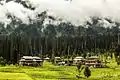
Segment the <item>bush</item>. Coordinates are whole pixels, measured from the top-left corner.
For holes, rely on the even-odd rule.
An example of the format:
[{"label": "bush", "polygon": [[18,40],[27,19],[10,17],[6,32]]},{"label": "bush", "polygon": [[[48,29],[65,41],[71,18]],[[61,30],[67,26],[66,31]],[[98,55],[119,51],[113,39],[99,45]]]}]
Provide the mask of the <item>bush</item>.
[{"label": "bush", "polygon": [[88,66],[86,66],[84,72],[84,74],[87,78],[91,76],[91,72]]},{"label": "bush", "polygon": [[78,76],[77,74],[76,77],[79,78],[80,78],[80,74],[81,72],[84,68],[81,63],[82,62],[78,62],[77,65]]},{"label": "bush", "polygon": [[6,62],[6,60],[2,57],[0,57],[0,65],[5,66]]},{"label": "bush", "polygon": [[35,62],[33,62],[33,66],[36,67],[38,66],[38,64],[35,60]]},{"label": "bush", "polygon": [[8,65],[12,64],[12,62],[10,61],[8,61]]}]

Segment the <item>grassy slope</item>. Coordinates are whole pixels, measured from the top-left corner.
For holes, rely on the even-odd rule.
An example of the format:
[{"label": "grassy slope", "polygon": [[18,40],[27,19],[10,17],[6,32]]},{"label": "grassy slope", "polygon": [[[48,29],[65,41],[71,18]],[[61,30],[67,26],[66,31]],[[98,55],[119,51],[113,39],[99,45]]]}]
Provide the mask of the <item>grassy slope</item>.
[{"label": "grassy slope", "polygon": [[[55,66],[51,64],[46,62],[42,67],[36,67],[38,68],[32,67],[22,67],[10,66],[0,67],[0,80],[6,80],[4,79],[13,80],[77,80],[76,76],[77,72],[76,67],[74,66]],[[108,64],[112,67],[110,68],[97,68],[91,69],[92,73],[92,76],[88,79],[91,80],[120,80],[120,67],[117,67],[115,70],[114,68],[116,64],[114,62],[110,64]],[[81,74],[83,78],[79,79],[81,80],[85,80],[84,76],[81,72]]]}]

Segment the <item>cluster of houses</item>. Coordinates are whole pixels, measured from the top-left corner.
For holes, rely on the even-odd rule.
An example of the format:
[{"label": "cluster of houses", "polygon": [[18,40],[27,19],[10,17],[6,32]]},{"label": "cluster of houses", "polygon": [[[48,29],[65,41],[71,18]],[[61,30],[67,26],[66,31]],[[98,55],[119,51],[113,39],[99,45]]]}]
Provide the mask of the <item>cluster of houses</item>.
[{"label": "cluster of houses", "polygon": [[101,60],[100,62],[100,59],[96,56],[92,56],[87,58],[80,57],[76,57],[72,60],[63,60],[59,57],[55,57],[54,63],[58,65],[75,65],[80,64],[85,65],[91,67],[100,67],[98,68],[103,67],[103,64]]},{"label": "cluster of houses", "polygon": [[[76,57],[72,60],[64,60],[63,58],[59,57],[55,57],[53,63],[56,65],[70,65],[68,66],[73,65],[77,65],[78,63],[84,65],[86,65],[90,67],[103,67],[103,64],[101,60],[100,62],[100,59],[96,56],[92,56],[87,58],[80,57]],[[26,56],[24,56],[20,59],[19,64],[19,65],[23,65],[24,67],[24,65],[31,66],[41,66],[42,65],[44,61],[51,61],[50,58],[46,57],[48,58],[41,59],[40,57]]]}]

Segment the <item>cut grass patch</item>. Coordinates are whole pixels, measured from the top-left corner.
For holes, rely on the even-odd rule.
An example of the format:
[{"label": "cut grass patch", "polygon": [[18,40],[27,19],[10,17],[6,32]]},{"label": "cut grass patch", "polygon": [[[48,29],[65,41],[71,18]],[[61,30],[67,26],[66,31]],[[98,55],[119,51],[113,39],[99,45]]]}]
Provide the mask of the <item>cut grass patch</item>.
[{"label": "cut grass patch", "polygon": [[23,73],[12,73],[0,72],[0,80],[32,80],[29,76]]}]

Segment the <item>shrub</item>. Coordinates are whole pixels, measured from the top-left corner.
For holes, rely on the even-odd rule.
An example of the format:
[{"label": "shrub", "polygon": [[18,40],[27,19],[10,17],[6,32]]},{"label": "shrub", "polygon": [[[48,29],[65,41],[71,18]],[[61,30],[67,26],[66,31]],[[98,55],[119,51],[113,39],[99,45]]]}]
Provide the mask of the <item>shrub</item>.
[{"label": "shrub", "polygon": [[79,74],[75,76],[78,78],[80,78],[80,74],[81,72],[84,68],[81,63],[82,62],[78,62],[77,65],[77,70]]},{"label": "shrub", "polygon": [[0,57],[0,65],[5,66],[6,60],[2,57]]},{"label": "shrub", "polygon": [[86,66],[84,72],[84,74],[87,78],[91,76],[91,72],[88,66]]}]

